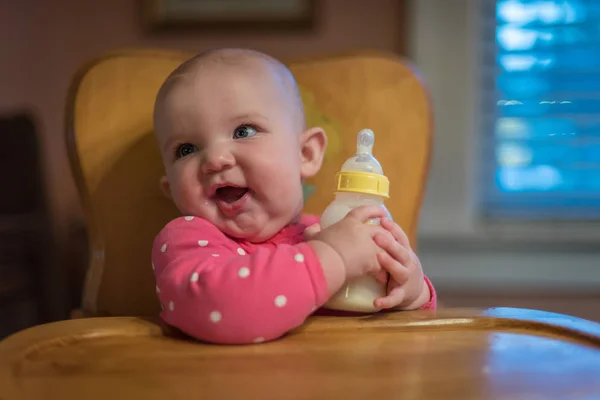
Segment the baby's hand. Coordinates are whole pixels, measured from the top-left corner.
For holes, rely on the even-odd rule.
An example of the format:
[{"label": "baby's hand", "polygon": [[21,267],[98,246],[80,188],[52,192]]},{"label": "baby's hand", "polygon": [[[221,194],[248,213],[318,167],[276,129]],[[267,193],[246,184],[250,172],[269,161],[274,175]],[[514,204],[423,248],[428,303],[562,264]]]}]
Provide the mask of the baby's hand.
[{"label": "baby's hand", "polygon": [[307,242],[313,239],[317,233],[318,234],[321,230],[321,228],[319,223],[315,223],[304,230],[304,238]]},{"label": "baby's hand", "polygon": [[[306,239],[314,248],[322,262],[323,268],[327,279],[332,280],[328,277],[333,275],[331,268],[341,268],[342,280],[338,283],[336,278],[336,290],[347,280],[368,274],[373,274],[381,281],[386,282],[386,273],[381,271],[377,256],[383,250],[373,241],[374,235],[387,236],[391,242],[395,239],[382,226],[365,224],[369,219],[378,218],[383,218],[387,215],[382,208],[373,206],[362,206],[352,210],[340,221],[322,230],[316,225],[309,227],[305,232]],[[326,254],[321,255],[326,249],[319,248],[319,243],[323,243],[336,252],[340,260],[334,265],[326,265],[332,262],[330,257]],[[325,257],[328,257],[327,264],[323,262]],[[334,286],[328,283],[330,289]]]},{"label": "baby's hand", "polygon": [[393,237],[377,233],[374,238],[375,243],[385,251],[377,255],[380,266],[390,274],[388,285],[387,296],[375,300],[375,307],[385,309],[395,307],[405,310],[412,310],[417,309],[429,301],[430,296],[429,289],[424,279],[424,274],[418,256],[412,251],[407,234],[394,222],[386,218],[381,220],[381,226],[391,233]]}]

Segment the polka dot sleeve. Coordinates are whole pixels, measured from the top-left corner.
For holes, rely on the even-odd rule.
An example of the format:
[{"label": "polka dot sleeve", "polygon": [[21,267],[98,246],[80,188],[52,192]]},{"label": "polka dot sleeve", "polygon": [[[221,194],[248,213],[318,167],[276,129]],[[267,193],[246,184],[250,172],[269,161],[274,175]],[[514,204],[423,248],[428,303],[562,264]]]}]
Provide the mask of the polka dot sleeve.
[{"label": "polka dot sleeve", "polygon": [[157,284],[156,290],[163,309],[161,316],[165,322],[200,340],[217,343],[230,344],[256,343],[275,339],[300,325],[318,307],[325,303],[328,297],[326,284],[320,263],[312,248],[305,243],[295,244],[262,245],[246,248],[223,234],[209,222],[198,218],[183,217],[170,222],[156,237],[152,252],[153,266]]}]

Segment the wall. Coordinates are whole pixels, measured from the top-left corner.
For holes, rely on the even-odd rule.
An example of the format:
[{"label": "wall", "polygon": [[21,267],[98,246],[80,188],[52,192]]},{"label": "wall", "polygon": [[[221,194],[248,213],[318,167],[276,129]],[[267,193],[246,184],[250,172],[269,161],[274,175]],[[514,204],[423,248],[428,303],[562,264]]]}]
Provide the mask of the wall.
[{"label": "wall", "polygon": [[4,113],[24,108],[33,110],[38,118],[43,144],[49,195],[59,241],[67,252],[78,253],[83,241],[77,228],[81,215],[65,152],[63,119],[67,89],[74,72],[86,61],[104,52],[120,48],[145,47],[179,49],[195,52],[209,47],[226,46],[246,46],[265,51],[281,58],[368,48],[394,51],[398,50],[402,41],[401,0],[379,0],[375,2],[362,0],[318,0],[318,24],[314,30],[305,32],[254,33],[253,31],[149,34],[143,31],[138,21],[137,0],[80,1],[76,0],[0,0],[0,51],[3,61],[0,65],[0,112]]},{"label": "wall", "polygon": [[78,213],[72,181],[69,175],[63,142],[63,111],[67,88],[73,73],[81,64],[103,52],[117,48],[136,47],[159,47],[196,51],[213,46],[250,46],[282,58],[364,48],[396,50],[400,41],[399,2],[394,0],[378,0],[375,6],[362,0],[319,0],[319,23],[315,31],[305,32],[268,34],[247,32],[204,33],[151,35],[144,33],[139,25],[135,0],[106,0],[101,2],[69,0],[46,1],[42,0],[0,0],[0,14],[3,20],[0,27],[2,37],[11,39],[2,41],[0,51],[5,61],[0,64],[0,110],[22,107],[33,107],[38,113],[43,133],[52,201],[60,222],[72,218],[71,213]]}]

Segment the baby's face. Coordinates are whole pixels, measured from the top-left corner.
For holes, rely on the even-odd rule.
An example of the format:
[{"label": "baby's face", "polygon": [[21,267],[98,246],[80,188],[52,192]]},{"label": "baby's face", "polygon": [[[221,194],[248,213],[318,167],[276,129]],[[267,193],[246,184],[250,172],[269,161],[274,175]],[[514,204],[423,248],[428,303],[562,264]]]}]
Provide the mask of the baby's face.
[{"label": "baby's face", "polygon": [[166,96],[157,114],[155,127],[166,171],[166,183],[172,199],[183,214],[201,217],[211,222],[227,235],[256,242],[266,240],[292,221],[302,211],[301,133],[303,126],[299,124],[292,111],[295,105],[286,86],[266,68],[257,65],[233,66],[223,65],[204,69],[180,79]]}]

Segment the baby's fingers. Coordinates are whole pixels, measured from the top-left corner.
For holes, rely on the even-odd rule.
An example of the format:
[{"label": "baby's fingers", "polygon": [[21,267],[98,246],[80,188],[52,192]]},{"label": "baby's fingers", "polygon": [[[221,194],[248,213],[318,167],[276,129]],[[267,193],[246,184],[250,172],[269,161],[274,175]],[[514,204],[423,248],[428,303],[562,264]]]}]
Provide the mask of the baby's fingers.
[{"label": "baby's fingers", "polygon": [[409,270],[403,265],[397,261],[392,258],[388,253],[384,252],[377,254],[377,259],[382,269],[387,272],[394,281],[401,285],[408,281],[409,277]]},{"label": "baby's fingers", "polygon": [[403,246],[392,237],[388,234],[376,233],[373,239],[376,245],[388,253],[393,259],[402,264],[407,266],[411,264],[412,258],[411,250]]},{"label": "baby's fingers", "polygon": [[392,289],[386,297],[379,298],[374,301],[374,307],[381,309],[387,309],[395,307],[399,305],[404,301],[405,295],[405,289],[401,286],[397,286]]},{"label": "baby's fingers", "polygon": [[387,271],[383,269],[380,269],[379,271],[373,274],[376,281],[382,284],[387,284],[389,279],[389,275]]},{"label": "baby's fingers", "polygon": [[321,229],[320,224],[316,223],[304,229],[304,237],[306,241],[308,241],[312,239],[315,235],[321,231]]},{"label": "baby's fingers", "polygon": [[393,221],[387,218],[383,218],[381,221],[381,226],[390,232],[396,240],[400,244],[410,250],[410,243],[408,237],[404,231],[400,227],[400,226]]},{"label": "baby's fingers", "polygon": [[386,216],[386,212],[383,208],[375,206],[361,206],[351,210],[347,215],[347,217],[355,219],[361,223],[366,223],[368,220],[376,218],[382,218]]}]

